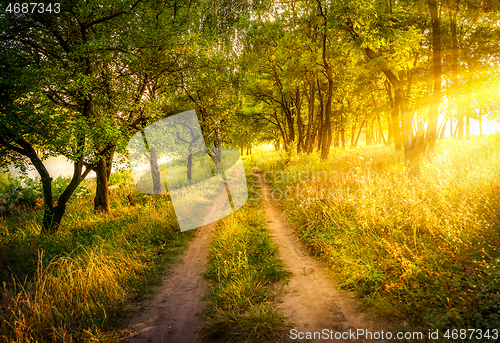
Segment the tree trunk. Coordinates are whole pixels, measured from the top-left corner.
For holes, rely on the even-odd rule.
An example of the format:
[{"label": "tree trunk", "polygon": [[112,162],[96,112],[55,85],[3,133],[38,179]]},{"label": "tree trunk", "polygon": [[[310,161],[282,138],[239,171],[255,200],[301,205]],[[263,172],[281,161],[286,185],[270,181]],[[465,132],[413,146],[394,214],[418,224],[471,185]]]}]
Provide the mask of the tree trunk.
[{"label": "tree trunk", "polygon": [[384,137],[383,132],[383,131],[381,123],[380,116],[381,115],[377,114],[377,118],[379,126],[380,137],[384,145],[388,144],[387,143]]},{"label": "tree trunk", "polygon": [[285,128],[281,125],[280,120],[277,115],[276,112],[276,110],[274,110],[274,116],[273,116],[276,121],[278,125],[278,128],[280,132],[280,134],[283,140],[283,146],[284,150],[288,152],[289,147],[287,143],[287,139],[288,140]]},{"label": "tree trunk", "polygon": [[191,182],[192,180],[192,157],[193,157],[191,153],[188,155],[187,164],[187,178],[188,182]]},{"label": "tree trunk", "polygon": [[[388,125],[388,130],[387,145],[390,145],[393,139],[394,139],[393,130],[393,126],[390,113],[388,113],[386,117]],[[390,88],[390,84],[386,79],[384,82],[384,88],[385,88],[389,103],[389,108],[393,109],[394,105],[393,103],[392,94]]]},{"label": "tree trunk", "polygon": [[341,125],[340,133],[341,145],[342,149],[345,149],[345,130],[343,122]]},{"label": "tree trunk", "polygon": [[[332,107],[333,89],[334,85],[333,78],[333,73],[332,68],[329,64],[327,60],[327,49],[326,45],[327,37],[324,31],[322,35],[323,41],[323,50],[322,54],[323,64],[327,77],[328,81],[328,87],[326,103],[325,118],[323,129],[322,145],[321,154],[321,159],[325,161],[328,157],[332,140],[332,127],[331,123]],[[325,24],[325,30],[326,32],[326,22]]]},{"label": "tree trunk", "polygon": [[151,147],[150,150],[150,165],[151,173],[153,184],[153,193],[156,194],[160,194],[162,193],[161,180],[158,162],[157,158],[157,154],[155,149]]},{"label": "tree trunk", "polygon": [[103,157],[98,162],[96,168],[94,168],[96,175],[96,194],[94,200],[94,210],[97,212],[101,212],[108,213],[110,210],[109,180],[108,173],[107,158]]},{"label": "tree trunk", "polygon": [[[401,113],[401,130],[406,164],[414,175],[419,175],[419,165],[413,163],[420,158],[420,155],[412,159],[414,153],[419,154],[420,150],[414,150],[412,149],[414,138],[412,123],[412,115],[406,108],[406,102],[404,90],[400,81],[392,71],[385,66],[382,70],[385,75],[395,89],[395,109],[393,113],[397,116]],[[365,47],[365,51],[369,59],[373,60],[378,58],[378,55],[368,47]],[[400,129],[396,130],[396,124],[394,132],[398,131]],[[393,124],[394,122],[394,115],[393,117]],[[399,124],[399,117],[397,121]]]},{"label": "tree trunk", "polygon": [[149,155],[149,159],[151,174],[153,185],[153,194],[162,194],[161,180],[156,151],[153,147],[150,147],[143,129],[141,129],[141,132],[146,151]]},{"label": "tree trunk", "polygon": [[215,148],[213,160],[214,164],[214,170],[217,174],[222,172],[222,142],[221,121],[219,118],[216,122],[215,128],[214,133],[215,131],[215,140],[214,144]]},{"label": "tree trunk", "polygon": [[400,119],[399,110],[396,105],[394,101],[392,95],[391,84],[389,81],[385,81],[385,86],[389,100],[390,105],[393,110],[391,114],[392,132],[393,137],[396,150],[401,150],[402,146],[402,138],[400,124]]},{"label": "tree trunk", "polygon": [[464,112],[461,110],[459,110],[456,130],[457,134],[456,133],[457,138],[461,139],[463,138],[464,116]]},{"label": "tree trunk", "polygon": [[[457,112],[457,118],[458,138],[462,139],[463,135],[463,118],[464,116],[463,105],[461,101],[459,92],[458,75],[458,51],[457,28],[456,23],[457,13],[450,11],[449,13],[451,33],[452,33],[452,77],[454,100]],[[451,119],[450,126],[450,136],[455,136],[453,133],[452,121]]]},{"label": "tree trunk", "polygon": [[[405,103],[405,95],[403,90],[401,86],[395,88],[395,112],[398,117],[401,112],[401,129],[403,148],[404,146],[405,161],[408,162],[410,161],[411,150],[411,143],[413,139],[413,135],[412,118],[406,110]],[[399,79],[397,83],[399,85]],[[394,122],[394,116],[393,119]]]},{"label": "tree trunk", "polygon": [[109,181],[111,173],[112,166],[114,153],[116,146],[112,146],[108,147],[109,151],[102,159],[104,162],[99,161],[96,167],[93,169],[96,174],[96,195],[94,199],[94,210],[97,212],[109,212],[110,208]]},{"label": "tree trunk", "polygon": [[368,124],[365,130],[366,144],[367,145],[371,145],[372,143],[372,128],[370,127],[372,124],[372,122],[370,118],[368,121]]},{"label": "tree trunk", "polygon": [[356,128],[356,122],[353,122],[351,129],[351,138],[350,143],[351,141],[351,147],[355,146],[354,144]]},{"label": "tree trunk", "polygon": [[420,128],[412,141],[412,145],[410,149],[411,153],[410,155],[409,168],[409,175],[417,178],[420,174],[420,157],[423,153],[423,150],[425,146],[425,133],[423,129],[424,128]]},{"label": "tree trunk", "polygon": [[304,125],[302,121],[301,114],[301,104],[300,89],[301,88],[297,87],[296,92],[296,96],[295,103],[297,118],[298,137],[297,146],[297,153],[301,153],[304,149],[303,150],[304,132]]},{"label": "tree trunk", "polygon": [[470,119],[473,115],[472,110],[472,91],[473,87],[472,84],[473,66],[471,62],[470,58],[467,58],[467,84],[465,88],[464,104],[465,116],[465,130],[466,138],[470,138]]},{"label": "tree trunk", "polygon": [[44,234],[52,234],[56,232],[59,226],[64,215],[66,209],[66,205],[62,205],[50,208],[46,207],[45,208],[43,219],[43,225],[41,233]]},{"label": "tree trunk", "polygon": [[311,153],[313,146],[313,133],[312,133],[314,121],[314,114],[315,92],[315,82],[313,78],[312,82],[307,81],[307,84],[310,84],[310,91],[308,97],[306,92],[306,97],[308,101],[308,121],[306,134],[305,149],[307,153]]},{"label": "tree trunk", "polygon": [[283,98],[283,105],[282,109],[287,123],[289,135],[288,138],[288,144],[290,145],[295,139],[294,119],[290,108],[289,107],[288,103],[284,97]]},{"label": "tree trunk", "polygon": [[365,118],[362,122],[360,127],[355,141],[353,146],[356,147],[360,136],[364,125],[366,121],[366,120]]},{"label": "tree trunk", "polygon": [[466,138],[470,138],[470,117],[468,114],[466,117]]},{"label": "tree trunk", "polygon": [[429,112],[429,121],[428,123],[426,137],[428,145],[428,152],[433,154],[435,146],[437,130],[437,126],[438,116],[441,98],[441,80],[442,76],[441,63],[441,38],[440,25],[437,5],[435,0],[427,0],[427,4],[429,9],[432,22],[432,30],[433,62],[434,90],[433,98]]},{"label": "tree trunk", "polygon": [[450,118],[446,117],[441,129],[439,137],[439,139],[443,139],[445,135],[445,131],[447,126],[447,122],[449,119]]},{"label": "tree trunk", "polygon": [[318,143],[317,147],[317,151],[321,151],[322,147],[323,129],[324,129],[323,122],[324,112],[324,108],[323,93],[321,92],[321,88],[319,82],[319,78],[317,79],[318,87],[318,93],[320,102],[319,121]]},{"label": "tree trunk", "polygon": [[386,116],[388,127],[388,133],[386,145],[390,145],[392,140],[393,140],[393,126],[390,113]]}]

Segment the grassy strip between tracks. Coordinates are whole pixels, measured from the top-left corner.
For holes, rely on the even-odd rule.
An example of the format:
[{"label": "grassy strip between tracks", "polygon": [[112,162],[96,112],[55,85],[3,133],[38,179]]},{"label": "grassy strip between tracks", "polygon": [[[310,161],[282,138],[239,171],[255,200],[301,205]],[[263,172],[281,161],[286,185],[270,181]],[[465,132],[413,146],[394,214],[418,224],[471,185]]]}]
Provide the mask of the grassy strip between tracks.
[{"label": "grassy strip between tracks", "polygon": [[262,202],[249,199],[246,204],[232,215],[225,218],[217,224],[210,246],[208,268],[204,276],[209,280],[211,289],[209,297],[210,302],[206,315],[206,321],[202,331],[205,336],[222,342],[273,342],[285,335],[290,326],[285,320],[283,315],[273,306],[273,300],[275,295],[276,283],[289,277],[291,273],[284,269],[282,260],[277,257],[277,245],[273,243],[266,226],[265,213]]}]

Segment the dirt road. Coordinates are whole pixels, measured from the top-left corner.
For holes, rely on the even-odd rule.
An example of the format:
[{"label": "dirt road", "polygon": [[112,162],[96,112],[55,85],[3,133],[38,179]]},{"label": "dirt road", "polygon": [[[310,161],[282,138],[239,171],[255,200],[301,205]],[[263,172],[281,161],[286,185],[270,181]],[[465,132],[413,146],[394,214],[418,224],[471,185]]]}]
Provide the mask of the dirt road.
[{"label": "dirt road", "polygon": [[[311,341],[298,339],[300,332],[320,332],[325,329],[341,333],[351,330],[365,329],[374,332],[386,331],[392,328],[386,320],[363,311],[361,305],[349,292],[337,290],[337,284],[330,274],[325,272],[325,268],[315,257],[310,256],[271,199],[270,188],[261,177],[260,184],[269,227],[274,240],[279,246],[280,257],[286,262],[287,268],[293,272],[289,285],[284,287],[284,291],[278,298],[278,307],[294,326],[295,334],[291,332],[293,342],[302,342]],[[212,223],[201,228],[187,250],[181,256],[182,261],[173,268],[173,272],[165,278],[164,284],[150,306],[128,327],[129,337],[125,340],[129,343],[190,343],[203,342],[197,330],[203,323],[202,313],[205,307],[202,298],[208,293],[207,283],[200,275],[205,271],[210,237],[216,223]],[[339,339],[334,342],[367,342],[367,340]]]},{"label": "dirt road", "polygon": [[216,223],[211,223],[200,228],[188,247],[181,256],[182,261],[173,268],[173,272],[167,276],[162,287],[149,308],[145,310],[138,319],[134,320],[134,324],[130,325],[128,329],[130,336],[126,341],[130,343],[165,343],[169,342],[182,343],[190,343],[203,342],[197,330],[202,324],[202,313],[205,307],[202,299],[207,293],[207,282],[200,276],[206,270],[206,260],[208,252],[208,246],[211,234]]},{"label": "dirt road", "polygon": [[[362,310],[362,306],[353,296],[350,292],[337,289],[338,284],[331,275],[326,272],[326,268],[314,257],[310,255],[298,239],[292,228],[287,223],[283,215],[276,207],[271,195],[271,189],[260,176],[260,184],[267,216],[268,225],[275,242],[279,245],[280,256],[286,262],[287,268],[294,273],[280,298],[278,307],[293,325],[297,331],[293,332],[294,342],[300,342],[298,332],[320,332],[325,329],[330,330],[334,333],[339,331],[338,335],[350,330],[364,329],[373,332],[389,331],[391,327],[388,321]],[[346,340],[335,340],[335,342],[365,342],[365,339],[353,340],[352,336]],[[377,340],[378,343],[385,340]]]}]

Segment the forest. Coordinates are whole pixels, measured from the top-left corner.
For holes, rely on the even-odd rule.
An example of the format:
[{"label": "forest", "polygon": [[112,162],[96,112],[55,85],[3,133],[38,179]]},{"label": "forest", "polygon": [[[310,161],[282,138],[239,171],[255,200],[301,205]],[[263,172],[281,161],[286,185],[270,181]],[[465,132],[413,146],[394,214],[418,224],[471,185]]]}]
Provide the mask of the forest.
[{"label": "forest", "polygon": [[[150,339],[160,342],[166,329],[172,342],[294,342],[291,329],[305,334],[300,339],[322,340],[306,331],[340,333],[360,329],[423,333],[422,341],[497,342],[500,326],[500,3],[488,0],[79,0],[23,2],[0,0],[0,170],[0,341],[10,342],[147,342],[140,330],[130,329],[149,308],[159,311],[154,299],[165,287],[182,288],[196,311],[170,297],[165,308],[183,308],[184,320],[152,325]],[[178,209],[173,202],[173,187],[160,184],[159,168],[166,161],[177,183],[191,185],[213,175],[202,168],[204,161],[215,170],[226,156],[223,147],[237,150],[246,175],[248,201],[238,210],[218,221],[195,230],[181,231]],[[149,147],[145,137],[160,139],[164,132],[151,137],[147,127],[194,109],[202,136],[186,126],[174,149],[186,158],[169,163],[171,157]],[[151,175],[131,173],[132,137],[145,142]],[[49,162],[63,157],[70,172],[58,176]],[[186,286],[175,285],[177,267],[193,277]],[[189,265],[193,247],[203,246],[200,265]],[[154,192],[140,191],[145,178],[151,178]],[[197,194],[206,206],[218,206],[214,198]],[[332,303],[312,305],[320,295]],[[296,314],[305,309],[311,311],[309,320]],[[403,335],[399,341],[420,341]]]}]

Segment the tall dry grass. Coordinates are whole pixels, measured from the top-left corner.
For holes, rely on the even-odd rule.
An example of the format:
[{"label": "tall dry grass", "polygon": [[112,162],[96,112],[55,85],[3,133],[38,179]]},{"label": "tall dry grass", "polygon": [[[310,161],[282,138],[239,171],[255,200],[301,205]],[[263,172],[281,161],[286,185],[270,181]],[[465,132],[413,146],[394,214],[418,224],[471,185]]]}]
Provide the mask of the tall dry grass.
[{"label": "tall dry grass", "polygon": [[[0,341],[21,343],[28,342],[118,342],[121,333],[118,327],[125,316],[140,307],[141,301],[151,294],[152,286],[160,283],[168,265],[174,262],[174,256],[182,250],[186,241],[193,236],[193,232],[179,233],[172,207],[166,197],[141,195],[127,183],[112,190],[112,212],[106,215],[94,214],[92,207],[92,197],[74,200],[70,205],[59,231],[51,236],[40,236],[40,213],[34,212],[23,213],[20,217],[11,217],[0,220],[0,275],[2,283],[0,302]],[[133,194],[136,206],[128,206],[127,194]]]},{"label": "tall dry grass", "polygon": [[[342,279],[342,287],[353,290],[383,311],[399,315],[409,322],[423,327],[488,328],[500,328],[500,135],[492,135],[461,141],[446,138],[438,143],[435,156],[430,160],[423,161],[421,178],[410,178],[405,171],[401,152],[394,151],[392,147],[374,146],[343,150],[332,150],[332,156],[326,161],[321,162],[316,154],[295,156],[279,152],[268,152],[255,157],[256,163],[270,171],[266,176],[274,181],[276,199],[282,194],[281,204],[301,237],[313,251],[323,256]],[[330,176],[326,180],[320,170]]]}]

